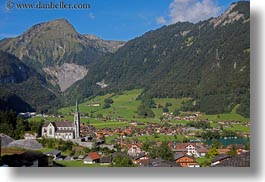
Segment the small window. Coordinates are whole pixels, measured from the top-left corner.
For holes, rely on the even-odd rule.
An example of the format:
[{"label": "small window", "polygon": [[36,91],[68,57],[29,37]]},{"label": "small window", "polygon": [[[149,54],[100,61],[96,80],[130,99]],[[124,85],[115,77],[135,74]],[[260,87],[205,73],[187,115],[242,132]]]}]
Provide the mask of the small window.
[{"label": "small window", "polygon": [[49,130],[49,135],[52,135],[53,134],[52,129],[51,127]]}]

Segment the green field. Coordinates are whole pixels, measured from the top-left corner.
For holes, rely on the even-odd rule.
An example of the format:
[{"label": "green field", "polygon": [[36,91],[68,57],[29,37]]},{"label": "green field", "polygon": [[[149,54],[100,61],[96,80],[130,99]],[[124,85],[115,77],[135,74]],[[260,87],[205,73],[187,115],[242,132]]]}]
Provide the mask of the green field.
[{"label": "green field", "polygon": [[[112,116],[113,118],[118,117],[122,117],[128,120],[135,120],[144,121],[151,120],[158,121],[157,117],[158,118],[162,115],[163,111],[162,108],[156,108],[152,109],[156,115],[156,119],[153,119],[137,118],[137,107],[141,104],[141,100],[136,100],[139,95],[141,94],[142,90],[140,89],[136,89],[134,90],[126,91],[121,95],[108,94],[103,96],[98,96],[90,100],[86,100],[84,103],[80,103],[79,105],[79,109],[81,113],[89,114],[93,114],[94,117],[98,115],[98,114],[102,114],[104,117],[108,116]],[[179,99],[169,98],[163,98],[161,99],[154,99],[157,105],[161,104],[159,105],[165,106],[166,103],[170,103],[173,105],[168,107],[169,111],[169,112],[173,112],[181,107],[181,103],[184,101],[188,100],[188,98]],[[75,106],[70,106],[72,107],[63,108],[58,111],[63,114],[65,116],[72,116],[75,109]],[[104,109],[103,110],[104,100],[108,98],[111,98],[114,102],[111,106],[110,108]],[[100,106],[91,106],[91,104],[95,104],[96,103],[100,104]]]},{"label": "green field", "polygon": [[[154,100],[158,107],[159,104],[163,106],[164,108],[166,104],[166,103],[170,103],[173,105],[168,107],[169,111],[169,113],[173,113],[176,109],[180,109],[181,107],[182,102],[185,101],[189,100],[189,98],[183,98],[179,99],[171,98],[155,98]],[[155,108],[153,109],[152,109],[156,116],[156,117],[160,118],[158,117],[162,116],[163,110],[163,108]]]},{"label": "green field", "polygon": [[95,163],[97,164],[84,164],[83,161],[56,161],[56,163],[63,165],[66,167],[96,167],[94,168],[101,167],[109,167],[107,166],[102,165]]},{"label": "green field", "polygon": [[238,124],[234,124],[230,127],[224,129],[228,130],[241,132],[245,132],[250,133],[250,127],[244,126]]},{"label": "green field", "polygon": [[232,121],[232,120],[236,121],[249,122],[250,120],[250,118],[246,118],[236,113],[237,108],[241,105],[236,105],[233,110],[229,113],[224,114],[210,115],[203,115],[199,118],[204,119],[208,118],[209,120],[216,121]]},{"label": "green field", "polygon": [[[100,96],[90,99],[86,99],[84,103],[79,103],[79,110],[82,114],[81,118],[81,122],[85,123],[89,123],[97,128],[112,128],[129,126],[129,122],[132,121],[145,122],[143,123],[154,122],[159,123],[163,112],[163,107],[165,107],[166,103],[170,103],[172,105],[168,107],[169,112],[173,112],[177,109],[180,109],[183,101],[186,101],[190,98],[183,98],[179,99],[171,98],[155,98],[154,100],[156,104],[162,106],[162,108],[154,108],[152,109],[155,114],[155,118],[139,118],[137,112],[136,114],[137,108],[142,102],[136,98],[144,91],[140,89],[133,89],[135,90],[125,91],[121,95],[109,94]],[[216,121],[230,121],[232,120],[246,122],[250,120],[249,118],[245,118],[240,115],[236,113],[236,109],[241,105],[237,105],[230,113],[214,115],[207,115],[203,114],[198,118],[203,119],[209,118],[209,120]],[[73,113],[75,110],[75,105],[70,107],[62,108],[58,112],[62,114],[64,118],[46,117],[47,118],[39,117],[34,117],[28,120],[30,121],[39,121],[44,119],[45,122],[58,121],[66,120],[71,121],[73,120]],[[104,103],[104,99],[111,98],[114,102],[109,109],[103,109]],[[249,128],[246,128],[237,126],[230,129],[232,130],[245,131],[249,131]],[[173,124],[180,124],[185,125],[190,121],[176,121],[172,120],[174,121],[169,121]],[[215,123],[210,124],[214,127],[219,125]],[[110,120],[104,120],[104,118],[109,117],[112,119]],[[98,118],[99,114],[103,116],[103,118]],[[91,104],[99,104],[99,106],[94,106]],[[89,116],[91,117],[84,117]]]},{"label": "green field", "polygon": [[[136,114],[137,106],[140,105],[140,101],[135,99],[141,94],[142,90],[139,89],[135,90],[126,91],[121,95],[108,94],[103,96],[98,96],[90,100],[88,100],[83,103],[79,104],[79,110],[81,113],[92,114],[94,115],[92,116],[96,116],[101,113],[104,117],[108,116],[117,117],[123,117],[128,119],[132,119]],[[75,105],[71,107],[63,108],[58,111],[64,115],[72,115],[75,109]],[[108,98],[111,98],[114,102],[111,106],[110,108],[104,109],[103,108],[104,104],[104,100]],[[91,106],[91,104],[95,104],[96,103],[100,104],[100,106]]]},{"label": "green field", "polygon": [[203,115],[199,118],[204,119],[208,118],[209,120],[216,121],[233,121],[231,120],[238,121],[246,122],[250,121],[250,118],[245,118],[242,116],[238,114],[229,113],[227,114],[211,115]]},{"label": "green field", "polygon": [[[141,94],[142,90],[140,89],[136,89],[134,90],[126,91],[119,95],[109,94],[102,96],[98,96],[92,99],[88,99],[84,102],[79,104],[79,111],[84,114],[91,116],[96,117],[100,114],[104,117],[111,116],[112,121],[103,121],[100,119],[90,118],[90,119],[82,117],[81,120],[82,122],[91,124],[98,128],[103,128],[107,127],[111,128],[129,126],[128,122],[132,121],[145,122],[156,122],[156,123],[160,122],[160,118],[163,112],[162,108],[154,108],[152,109],[156,116],[155,118],[139,118],[136,112],[138,106],[142,103],[136,98]],[[169,111],[173,112],[181,107],[181,103],[188,98],[181,99],[167,98],[161,99],[154,99],[155,102],[163,106],[167,103],[171,103],[173,105],[168,107]],[[58,120],[72,120],[74,111],[76,106],[73,106],[60,109],[59,112],[63,114],[65,118],[61,118]],[[114,102],[110,108],[104,109],[103,110],[104,100],[110,97]],[[123,122],[118,122],[115,118],[123,118],[126,120]],[[100,106],[90,106],[96,103],[100,104]],[[49,121],[55,118],[47,118],[48,122]]]},{"label": "green field", "polygon": [[[79,106],[79,111],[84,114],[95,117],[90,119],[85,118],[81,118],[81,121],[85,123],[89,123],[93,125],[97,128],[101,128],[108,127],[112,128],[116,127],[120,127],[129,126],[128,121],[134,120],[137,115],[136,110],[137,112],[137,107],[139,106],[141,101],[135,99],[140,95],[142,91],[141,89],[137,89],[135,90],[126,91],[121,95],[108,94],[103,96],[98,96],[90,100],[86,100],[84,103],[80,103]],[[63,108],[58,111],[67,117],[64,118],[73,117],[73,113],[75,109],[75,106],[70,106],[72,107]],[[104,100],[108,98],[111,98],[114,102],[111,106],[110,108],[104,109],[103,108],[104,104]],[[113,121],[108,121],[104,122],[99,119],[94,119],[99,115],[103,115],[101,116],[106,117],[110,116],[112,120]],[[137,121],[145,121],[148,119],[141,118],[137,118]],[[125,120],[127,121],[123,122],[116,121],[120,118]],[[94,103],[100,104],[100,106],[92,106],[92,104],[96,104]]]},{"label": "green field", "polygon": [[94,127],[99,128],[113,128],[124,127],[129,126],[128,122],[107,122],[105,123],[100,123],[92,124]]}]

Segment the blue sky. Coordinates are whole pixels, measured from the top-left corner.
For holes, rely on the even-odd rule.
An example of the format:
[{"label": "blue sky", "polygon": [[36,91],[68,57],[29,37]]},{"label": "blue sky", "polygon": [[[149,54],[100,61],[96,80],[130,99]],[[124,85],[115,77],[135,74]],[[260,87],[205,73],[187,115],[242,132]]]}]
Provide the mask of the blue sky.
[{"label": "blue sky", "polygon": [[[185,21],[198,22],[196,21],[207,19],[212,16],[220,15],[234,0],[81,0],[64,0],[65,3],[87,3],[91,5],[91,9],[73,10],[58,10],[23,9],[14,8],[10,10],[6,8],[6,5],[9,0],[0,0],[0,17],[1,21],[0,26],[0,39],[19,35],[35,24],[48,21],[59,18],[66,18],[75,28],[79,33],[86,34],[94,34],[104,39],[111,40],[129,40],[143,34],[148,31],[156,29],[166,24],[171,24],[180,21]],[[18,3],[36,3],[39,1],[33,0],[12,0],[15,5]],[[58,0],[40,0],[43,4],[51,1],[55,3],[61,2]]]}]

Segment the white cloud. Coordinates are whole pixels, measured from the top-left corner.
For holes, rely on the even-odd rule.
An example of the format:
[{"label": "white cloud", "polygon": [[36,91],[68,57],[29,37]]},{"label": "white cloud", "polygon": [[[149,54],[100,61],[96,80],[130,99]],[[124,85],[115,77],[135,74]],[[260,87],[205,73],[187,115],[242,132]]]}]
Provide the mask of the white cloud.
[{"label": "white cloud", "polygon": [[157,18],[156,21],[159,25],[160,24],[165,25],[167,23],[167,19],[166,21],[165,17],[161,16]]},{"label": "white cloud", "polygon": [[205,20],[211,17],[215,17],[219,15],[221,8],[216,4],[216,0],[174,0],[169,6],[169,16],[171,19],[171,23],[182,22],[187,21],[195,23],[201,20]]},{"label": "white cloud", "polygon": [[89,18],[93,20],[94,18],[95,20],[95,15],[93,13],[89,13]]}]

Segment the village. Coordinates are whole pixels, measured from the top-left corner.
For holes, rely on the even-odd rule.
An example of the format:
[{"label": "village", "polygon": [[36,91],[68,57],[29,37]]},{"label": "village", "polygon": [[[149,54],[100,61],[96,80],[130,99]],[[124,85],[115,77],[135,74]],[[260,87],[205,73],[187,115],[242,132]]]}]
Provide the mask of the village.
[{"label": "village", "polygon": [[[249,158],[250,148],[249,144],[250,136],[249,132],[229,131],[224,129],[236,125],[243,125],[246,127],[250,127],[250,122],[230,121],[212,121],[208,119],[199,119],[200,113],[196,112],[189,113],[184,116],[174,116],[173,113],[163,113],[163,117],[160,122],[140,122],[135,120],[127,121],[129,126],[110,128],[112,127],[97,128],[90,124],[81,122],[83,118],[88,116],[80,116],[77,103],[74,114],[74,122],[63,121],[57,122],[46,122],[42,128],[42,135],[30,132],[25,133],[23,142],[31,141],[35,140],[41,144],[40,149],[50,162],[46,164],[50,166],[59,165],[71,167],[72,164],[84,167],[94,166],[99,167],[198,167],[213,167],[234,165],[234,167],[244,165],[249,165]],[[109,117],[95,118],[100,122],[107,123],[114,119],[124,123],[127,120],[122,117],[113,118]],[[223,145],[219,140],[221,137],[223,140],[234,141],[227,145]],[[23,113],[27,117],[36,117],[36,113]],[[237,143],[238,139],[244,139],[245,143]],[[51,117],[57,118],[59,117],[45,115],[44,118]],[[61,142],[61,146],[53,147],[57,145]],[[64,146],[69,146],[69,142],[71,143],[69,148]]]}]

